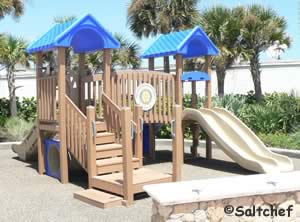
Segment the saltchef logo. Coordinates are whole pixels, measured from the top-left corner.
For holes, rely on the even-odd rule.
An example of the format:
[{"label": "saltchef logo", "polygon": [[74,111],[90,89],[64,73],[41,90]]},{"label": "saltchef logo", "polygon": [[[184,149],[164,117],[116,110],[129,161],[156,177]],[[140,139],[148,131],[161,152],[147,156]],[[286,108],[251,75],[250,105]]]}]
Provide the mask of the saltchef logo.
[{"label": "saltchef logo", "polygon": [[136,104],[141,105],[144,111],[148,111],[154,107],[156,100],[156,94],[155,90],[152,85],[151,85],[147,83],[143,83],[145,84],[141,84],[137,89],[135,94],[135,98]]}]

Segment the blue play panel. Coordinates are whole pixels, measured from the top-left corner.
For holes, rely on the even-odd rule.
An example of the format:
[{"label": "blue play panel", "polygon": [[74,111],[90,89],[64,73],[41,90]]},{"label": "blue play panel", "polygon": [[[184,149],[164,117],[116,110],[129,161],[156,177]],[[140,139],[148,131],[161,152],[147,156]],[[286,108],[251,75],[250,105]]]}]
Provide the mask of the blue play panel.
[{"label": "blue play panel", "polygon": [[46,139],[44,142],[45,146],[45,167],[46,175],[59,179],[61,178],[60,169],[60,142],[57,140],[50,139]]}]

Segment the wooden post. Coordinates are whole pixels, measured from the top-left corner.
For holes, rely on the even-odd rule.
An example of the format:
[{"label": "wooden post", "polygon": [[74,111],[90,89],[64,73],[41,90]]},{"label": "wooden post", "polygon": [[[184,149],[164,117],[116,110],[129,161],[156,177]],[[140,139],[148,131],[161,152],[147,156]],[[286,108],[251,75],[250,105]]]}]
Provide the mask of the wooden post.
[{"label": "wooden post", "polygon": [[175,136],[173,139],[173,151],[172,155],[173,173],[173,182],[180,181],[182,178],[182,174],[183,156],[184,152],[183,145],[183,140],[182,121],[182,107],[176,104],[173,108],[173,113],[175,121],[175,125],[174,128],[175,132]]},{"label": "wooden post", "polygon": [[60,149],[60,162],[61,182],[64,183],[68,183],[68,161],[66,141],[66,104],[65,100],[66,92],[66,78],[65,74],[66,66],[66,61],[65,57],[66,49],[59,46],[58,51],[58,78],[59,100],[59,127]]},{"label": "wooden post", "polygon": [[[212,94],[211,80],[207,81],[206,82],[206,95],[207,99],[206,104],[206,108],[210,109],[211,108]],[[212,142],[210,137],[208,136],[207,135],[206,144],[206,159],[208,160],[212,159]],[[210,56],[206,56],[205,59],[205,70],[211,78],[211,65],[212,57]]]},{"label": "wooden post", "polygon": [[40,108],[39,102],[40,104],[39,97],[40,93],[39,92],[41,89],[39,83],[39,79],[42,74],[42,66],[43,62],[42,57],[43,56],[41,52],[38,52],[36,55],[36,90],[37,96],[36,94],[37,106],[37,136],[38,156],[38,170],[39,174],[44,174],[45,172],[45,151],[44,149],[42,133],[39,127],[40,113],[39,106]]},{"label": "wooden post", "polygon": [[[194,124],[190,127],[192,127],[192,131],[193,143],[191,147],[191,153],[193,158],[196,158],[198,155],[198,149],[200,132],[200,128],[198,124]],[[192,86],[192,91],[191,106],[192,108],[197,109],[197,97],[196,86],[196,82],[194,81],[191,82]]]},{"label": "wooden post", "polygon": [[183,88],[181,78],[183,71],[183,59],[182,55],[178,54],[176,56],[176,69],[175,86],[175,101],[178,105],[182,106],[182,99],[183,101],[182,92]]},{"label": "wooden post", "polygon": [[123,159],[123,188],[124,204],[127,206],[132,204],[134,200],[133,185],[133,175],[132,154],[132,150],[131,129],[131,109],[128,107],[124,107],[121,111],[121,117],[122,137]]},{"label": "wooden post", "polygon": [[110,80],[111,76],[111,49],[104,49],[103,57],[104,67],[103,69],[104,71],[103,81],[104,85],[104,91],[110,98],[111,92]]},{"label": "wooden post", "polygon": [[86,113],[85,106],[85,87],[83,81],[82,83],[82,78],[86,75],[85,66],[85,55],[84,53],[80,53],[79,56],[79,84],[78,88],[79,92],[79,105],[82,112]]},{"label": "wooden post", "polygon": [[95,108],[92,106],[88,106],[87,109],[87,149],[88,173],[89,184],[89,188],[92,188],[92,178],[97,175],[96,162],[96,151],[94,130],[95,130],[93,125],[95,121]]},{"label": "wooden post", "polygon": [[135,142],[134,146],[135,150],[135,157],[139,159],[140,167],[144,166],[143,165],[143,131],[143,127],[141,124],[141,120],[143,112],[142,107],[138,105],[135,105],[134,117],[134,121],[137,125],[136,124]]},{"label": "wooden post", "polygon": [[[149,123],[149,155],[150,159],[154,160],[156,159],[155,150],[155,145],[156,147],[155,140],[155,128],[154,124]],[[154,71],[155,67],[155,58],[149,58],[148,63],[148,68],[150,71]],[[159,100],[160,99],[160,95],[158,95]]]}]

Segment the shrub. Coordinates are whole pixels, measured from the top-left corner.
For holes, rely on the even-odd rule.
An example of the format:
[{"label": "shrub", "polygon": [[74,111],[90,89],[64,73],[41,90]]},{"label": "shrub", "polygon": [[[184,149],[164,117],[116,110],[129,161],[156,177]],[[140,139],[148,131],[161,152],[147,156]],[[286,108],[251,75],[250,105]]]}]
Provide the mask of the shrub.
[{"label": "shrub", "polygon": [[14,117],[12,118],[7,119],[4,125],[5,126],[0,129],[1,136],[7,138],[7,140],[12,141],[18,141],[22,140],[32,127],[33,125],[33,123],[29,122],[26,121],[17,117]]},{"label": "shrub", "polygon": [[[21,102],[18,97],[17,99],[17,103],[18,115],[21,119],[23,119],[27,121],[32,121],[36,118],[37,112],[37,106],[36,99],[33,97],[29,98],[23,98],[23,100]],[[0,98],[0,126],[3,126],[5,123],[6,119],[10,117],[10,111],[9,100],[5,98]]]},{"label": "shrub", "polygon": [[30,122],[34,121],[37,115],[37,103],[35,98],[33,97],[29,98],[23,98],[22,102],[20,102],[20,106],[18,112],[18,116],[25,120]]},{"label": "shrub", "polygon": [[300,131],[296,132],[298,133],[290,134],[277,133],[275,134],[259,134],[259,136],[266,145],[272,147],[277,147],[291,149],[300,149]]}]

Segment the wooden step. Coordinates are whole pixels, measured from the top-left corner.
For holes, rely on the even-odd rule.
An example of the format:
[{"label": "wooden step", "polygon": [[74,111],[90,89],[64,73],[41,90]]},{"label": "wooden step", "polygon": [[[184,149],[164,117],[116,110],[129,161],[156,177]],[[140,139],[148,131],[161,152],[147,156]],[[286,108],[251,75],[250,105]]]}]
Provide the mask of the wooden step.
[{"label": "wooden step", "polygon": [[[150,169],[145,168],[141,168],[133,171],[133,192],[135,193],[139,193],[144,192],[143,187],[144,186],[150,184],[164,183],[168,182],[172,182],[172,177],[171,175],[155,171]],[[99,189],[114,193],[116,194],[123,195],[123,173],[122,172],[118,173],[110,174],[98,176],[93,177],[91,181],[93,187],[99,188]]]},{"label": "wooden step", "polygon": [[[123,158],[121,157],[113,157],[115,158],[111,158],[101,159],[96,161],[97,169],[97,174],[102,174],[116,172],[122,171],[123,167]],[[133,166],[133,168],[138,168],[139,166],[139,159],[137,158],[132,158]]]},{"label": "wooden step", "polygon": [[114,144],[109,144],[97,145],[96,148],[96,157],[97,159],[101,158],[114,157],[121,156],[122,154],[122,146],[121,144],[113,143]]},{"label": "wooden step", "polygon": [[113,133],[105,132],[100,132],[102,133],[97,133],[96,140],[96,144],[99,145],[97,144],[102,144],[115,143],[115,135]]},{"label": "wooden step", "polygon": [[102,132],[107,131],[107,127],[106,122],[98,121],[96,123],[96,128],[97,132]]},{"label": "wooden step", "polygon": [[84,202],[95,206],[101,208],[108,208],[112,207],[121,206],[122,204],[122,198],[118,196],[117,196],[107,193],[98,190],[92,189],[88,189],[86,190],[85,190],[77,192],[74,193],[74,198],[80,200]]}]

